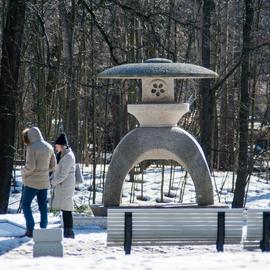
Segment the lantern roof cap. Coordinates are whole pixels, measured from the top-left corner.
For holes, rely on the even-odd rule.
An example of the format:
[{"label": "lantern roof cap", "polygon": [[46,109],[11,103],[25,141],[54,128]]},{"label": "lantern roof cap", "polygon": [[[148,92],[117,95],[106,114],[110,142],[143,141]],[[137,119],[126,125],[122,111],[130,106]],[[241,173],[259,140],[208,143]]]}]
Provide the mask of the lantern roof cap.
[{"label": "lantern roof cap", "polygon": [[105,70],[98,75],[99,78],[108,79],[130,79],[157,78],[173,78],[177,79],[196,78],[214,78],[219,77],[217,73],[211,70],[204,67],[192,64],[184,63],[173,63],[171,60],[163,58],[152,58],[147,60],[143,63],[139,63],[125,64],[113,67]]}]

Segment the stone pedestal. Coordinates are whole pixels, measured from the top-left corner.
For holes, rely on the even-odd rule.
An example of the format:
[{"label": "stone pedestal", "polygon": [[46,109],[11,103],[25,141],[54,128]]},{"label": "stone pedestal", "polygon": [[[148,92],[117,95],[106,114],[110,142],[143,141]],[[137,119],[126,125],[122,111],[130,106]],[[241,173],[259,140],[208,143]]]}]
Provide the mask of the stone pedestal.
[{"label": "stone pedestal", "polygon": [[33,257],[48,256],[59,257],[63,257],[63,246],[62,242],[63,238],[63,234],[62,229],[58,228],[53,228],[55,229],[35,229],[33,232],[34,247],[33,248]]}]

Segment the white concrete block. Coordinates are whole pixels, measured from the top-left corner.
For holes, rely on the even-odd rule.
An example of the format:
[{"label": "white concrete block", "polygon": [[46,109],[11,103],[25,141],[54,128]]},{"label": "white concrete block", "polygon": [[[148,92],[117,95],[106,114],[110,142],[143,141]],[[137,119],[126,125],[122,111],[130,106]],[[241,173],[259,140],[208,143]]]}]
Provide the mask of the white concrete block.
[{"label": "white concrete block", "polygon": [[57,241],[61,242],[63,239],[63,232],[61,228],[54,228],[52,229],[35,229],[33,232],[33,238],[35,242],[41,242],[45,241],[47,242],[54,241],[58,242]]},{"label": "white concrete block", "polygon": [[63,257],[63,246],[61,242],[38,242],[34,244],[33,251],[33,257],[48,256],[59,257]]},{"label": "white concrete block", "polygon": [[62,257],[63,255],[63,244],[62,246],[63,233],[61,228],[54,228],[52,229],[35,229],[33,232],[34,247],[33,248],[33,256],[36,257],[43,256],[47,256]]}]

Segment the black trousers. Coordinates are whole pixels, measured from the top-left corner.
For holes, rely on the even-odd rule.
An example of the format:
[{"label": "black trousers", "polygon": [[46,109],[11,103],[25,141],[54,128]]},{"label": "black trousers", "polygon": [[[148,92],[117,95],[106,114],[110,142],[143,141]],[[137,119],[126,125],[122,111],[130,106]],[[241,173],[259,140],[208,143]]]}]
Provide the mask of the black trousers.
[{"label": "black trousers", "polygon": [[72,211],[66,211],[62,210],[62,214],[63,220],[64,228],[68,228],[73,229],[73,220]]}]

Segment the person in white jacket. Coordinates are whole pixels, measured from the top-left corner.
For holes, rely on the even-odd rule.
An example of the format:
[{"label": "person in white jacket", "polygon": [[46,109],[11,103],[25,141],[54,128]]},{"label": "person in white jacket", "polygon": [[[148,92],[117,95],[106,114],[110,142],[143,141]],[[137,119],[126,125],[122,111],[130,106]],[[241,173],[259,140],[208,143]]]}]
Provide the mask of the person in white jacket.
[{"label": "person in white jacket", "polygon": [[57,153],[57,161],[58,163],[52,177],[51,184],[53,189],[51,201],[51,205],[53,209],[60,210],[62,211],[63,222],[64,228],[64,238],[75,238],[73,230],[73,220],[72,211],[74,210],[73,199],[74,192],[75,188],[75,158],[73,153],[71,149],[68,144],[68,141],[65,134],[63,132],[58,138],[55,142],[55,146]]},{"label": "person in white jacket", "polygon": [[34,197],[38,197],[37,198],[40,214],[40,228],[46,228],[48,223],[47,210],[47,191],[50,186],[49,178],[49,174],[54,168],[56,164],[56,160],[52,146],[44,140],[40,131],[38,127],[33,127],[29,129],[25,129],[22,133],[23,141],[27,148],[26,155],[26,160],[25,165],[22,169],[22,176],[24,187],[22,197],[22,207],[24,215],[26,222],[26,226],[27,230],[24,236],[31,237],[34,229],[35,224],[34,219],[32,214],[31,205]]}]

